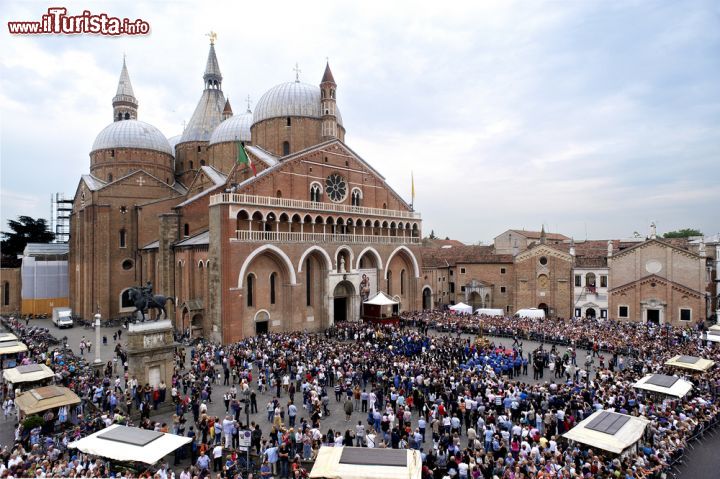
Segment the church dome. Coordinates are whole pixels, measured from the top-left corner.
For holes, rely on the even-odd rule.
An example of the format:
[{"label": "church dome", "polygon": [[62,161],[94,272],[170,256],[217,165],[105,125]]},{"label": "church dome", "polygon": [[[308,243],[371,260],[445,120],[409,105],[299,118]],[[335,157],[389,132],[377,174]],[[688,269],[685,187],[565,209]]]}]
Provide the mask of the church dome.
[{"label": "church dome", "polygon": [[170,146],[174,156],[175,148],[175,147],[180,141],[182,136],[183,135],[179,134],[169,138],[168,139]]},{"label": "church dome", "polygon": [[97,136],[92,147],[91,153],[100,150],[118,148],[133,148],[159,151],[171,155],[175,155],[166,137],[155,127],[147,123],[136,120],[115,121],[103,129]]},{"label": "church dome", "polygon": [[242,114],[231,116],[218,125],[213,132],[209,141],[209,145],[226,142],[242,141],[251,142],[251,135],[250,128],[253,121],[253,114],[249,111]]},{"label": "church dome", "polygon": [[[269,90],[261,97],[256,106],[253,116],[253,124],[272,118],[293,116],[300,117],[321,118],[321,95],[319,86],[304,83],[296,81],[279,84]],[[336,113],[339,123],[341,117],[336,108]]]}]

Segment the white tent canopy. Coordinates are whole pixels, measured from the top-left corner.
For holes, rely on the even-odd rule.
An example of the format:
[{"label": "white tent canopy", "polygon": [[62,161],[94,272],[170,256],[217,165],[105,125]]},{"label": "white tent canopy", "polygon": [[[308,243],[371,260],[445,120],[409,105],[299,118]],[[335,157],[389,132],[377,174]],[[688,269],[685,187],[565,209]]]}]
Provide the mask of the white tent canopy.
[{"label": "white tent canopy", "polygon": [[383,448],[328,447],[324,446],[320,448],[317,458],[309,475],[310,478],[374,479],[421,479],[422,460],[418,450],[403,450]]},{"label": "white tent canopy", "polygon": [[390,306],[400,304],[388,296],[384,292],[380,291],[372,298],[363,303],[367,305],[386,306]]},{"label": "white tent canopy", "polygon": [[720,343],[720,330],[713,330],[711,329],[704,334],[704,339],[711,342]]},{"label": "white tent canopy", "polygon": [[480,315],[491,316],[495,317],[504,316],[504,310],[502,309],[484,308],[480,308],[475,311],[475,314]]},{"label": "white tent canopy", "polygon": [[657,374],[649,374],[644,377],[633,385],[634,388],[664,394],[670,396],[681,398],[688,394],[692,390],[693,384],[683,379],[674,377]]},{"label": "white tent canopy", "polygon": [[50,368],[43,364],[31,364],[3,370],[3,377],[8,383],[15,384],[26,382],[32,382],[39,381],[53,377],[54,373]]},{"label": "white tent canopy", "polygon": [[697,357],[677,355],[671,358],[664,363],[667,366],[676,367],[701,372],[707,371],[714,366],[715,362],[707,359]]},{"label": "white tent canopy", "polygon": [[716,331],[720,332],[720,325],[716,325],[718,324],[708,327],[709,331]]},{"label": "white tent canopy", "polygon": [[450,310],[456,313],[463,314],[472,314],[473,310],[473,307],[461,302],[457,304],[449,307]]},{"label": "white tent canopy", "polygon": [[516,312],[515,316],[523,318],[545,318],[545,312],[543,309],[531,308],[526,309],[521,309]]},{"label": "white tent canopy", "polygon": [[26,352],[28,349],[24,343],[16,341],[4,341],[0,343],[0,355],[17,354],[17,353]]},{"label": "white tent canopy", "polygon": [[[578,424],[568,432],[562,435],[567,439],[585,444],[594,448],[598,448],[612,453],[619,454],[636,444],[642,436],[647,425],[650,421],[644,418],[626,415],[610,411],[606,411],[601,410],[595,412]],[[613,416],[608,419],[619,419],[625,421],[619,429],[612,434],[589,428],[588,425],[599,416],[608,414]]]},{"label": "white tent canopy", "polygon": [[115,424],[67,445],[71,448],[76,448],[84,453],[119,461],[137,461],[153,465],[182,446],[191,442],[191,438],[167,433],[158,433],[138,428]]}]

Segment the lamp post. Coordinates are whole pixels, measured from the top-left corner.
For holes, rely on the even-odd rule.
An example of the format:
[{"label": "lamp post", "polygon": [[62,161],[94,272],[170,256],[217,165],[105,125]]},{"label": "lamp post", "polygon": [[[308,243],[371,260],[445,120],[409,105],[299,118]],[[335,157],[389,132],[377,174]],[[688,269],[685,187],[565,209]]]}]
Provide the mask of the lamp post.
[{"label": "lamp post", "polygon": [[102,362],[100,356],[100,334],[101,316],[98,312],[94,317],[95,321],[94,325],[95,327],[95,356],[94,363],[99,364]]}]

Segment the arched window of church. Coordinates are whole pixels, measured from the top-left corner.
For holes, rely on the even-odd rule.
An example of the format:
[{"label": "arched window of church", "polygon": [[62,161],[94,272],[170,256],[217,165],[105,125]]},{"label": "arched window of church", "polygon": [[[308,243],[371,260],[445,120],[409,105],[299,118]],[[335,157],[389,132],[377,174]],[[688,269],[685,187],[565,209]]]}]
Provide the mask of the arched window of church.
[{"label": "arched window of church", "polygon": [[286,141],[284,141],[282,146],[283,148],[283,155],[289,155],[290,153],[290,143]]},{"label": "arched window of church", "polygon": [[122,248],[126,248],[126,242],[127,234],[125,229],[121,229],[119,233],[119,247]]},{"label": "arched window of church", "polygon": [[276,197],[278,198],[282,198],[282,192],[281,190],[277,190],[276,193]]},{"label": "arched window of church", "polygon": [[187,224],[186,222],[184,225],[184,236],[189,236],[190,231],[188,222]]},{"label": "arched window of church", "polygon": [[129,288],[125,290],[124,290],[121,295],[121,302],[120,307],[123,308],[130,308],[134,306],[134,304],[131,298],[130,293],[131,290]]},{"label": "arched window of church", "polygon": [[308,258],[305,265],[306,275],[306,279],[305,283],[306,287],[306,306],[312,306],[312,301],[311,278],[312,280],[311,271],[311,263]]},{"label": "arched window of church", "polygon": [[189,164],[189,169],[192,170],[194,166],[193,161],[190,161]]},{"label": "arched window of church", "polygon": [[253,274],[249,274],[247,277],[247,290],[246,294],[247,300],[247,306],[251,308],[254,304],[254,280],[255,278]]},{"label": "arched window of church", "polygon": [[129,120],[130,119],[130,115],[127,111],[125,114],[125,120]]},{"label": "arched window of church", "polygon": [[320,195],[321,195],[319,186],[315,184],[314,183],[311,187],[310,192],[310,201],[313,202],[320,202]]},{"label": "arched window of church", "polygon": [[388,271],[387,276],[387,291],[389,296],[392,296],[392,271]]},{"label": "arched window of church", "polygon": [[113,177],[112,173],[109,173],[108,176],[108,182],[112,182],[113,181]]},{"label": "arched window of church", "polygon": [[400,294],[403,295],[405,294],[405,279],[406,273],[404,269],[402,269],[400,275]]},{"label": "arched window of church", "polygon": [[8,281],[3,282],[3,305],[7,307],[10,303],[10,285]]},{"label": "arched window of church", "polygon": [[205,164],[205,160],[201,160],[200,163],[201,166],[205,166],[206,162]]},{"label": "arched window of church", "polygon": [[110,155],[111,157],[115,157],[115,150],[113,149],[111,149]]},{"label": "arched window of church", "polygon": [[277,275],[274,271],[270,276],[270,304],[275,304],[276,302],[276,277]]},{"label": "arched window of church", "polygon": [[286,126],[290,127],[291,125],[291,119],[292,118],[288,117],[286,119]]}]

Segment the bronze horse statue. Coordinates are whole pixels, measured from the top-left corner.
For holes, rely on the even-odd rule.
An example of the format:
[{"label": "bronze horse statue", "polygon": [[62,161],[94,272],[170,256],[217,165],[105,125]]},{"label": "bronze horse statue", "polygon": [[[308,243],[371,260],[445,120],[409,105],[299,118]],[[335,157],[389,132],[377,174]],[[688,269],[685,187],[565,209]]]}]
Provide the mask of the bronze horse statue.
[{"label": "bronze horse statue", "polygon": [[163,315],[167,320],[167,312],[165,307],[166,301],[171,301],[174,306],[175,302],[172,297],[168,297],[161,295],[146,296],[140,288],[130,288],[129,295],[136,309],[133,313],[134,315],[139,311],[142,316],[142,322],[145,322],[145,310],[154,309],[158,311],[157,319],[159,320]]}]

